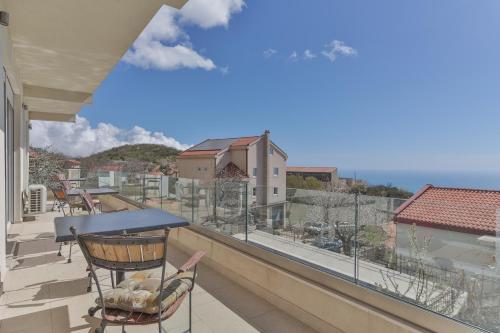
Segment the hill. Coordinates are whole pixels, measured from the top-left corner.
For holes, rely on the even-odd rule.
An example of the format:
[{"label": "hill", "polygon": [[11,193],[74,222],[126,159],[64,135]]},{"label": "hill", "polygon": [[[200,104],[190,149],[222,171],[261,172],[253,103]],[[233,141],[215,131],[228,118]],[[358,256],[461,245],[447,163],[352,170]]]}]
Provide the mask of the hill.
[{"label": "hill", "polygon": [[80,159],[82,169],[87,169],[105,164],[114,161],[139,161],[154,165],[159,165],[174,161],[176,156],[178,155],[180,151],[174,148],[156,144],[137,144],[133,145],[126,145],[114,148],[91,155]]}]

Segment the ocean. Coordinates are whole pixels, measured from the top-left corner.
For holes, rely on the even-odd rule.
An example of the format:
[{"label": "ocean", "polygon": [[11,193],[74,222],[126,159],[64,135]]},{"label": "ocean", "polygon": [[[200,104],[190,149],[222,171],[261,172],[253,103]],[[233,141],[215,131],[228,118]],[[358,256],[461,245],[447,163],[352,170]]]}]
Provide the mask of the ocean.
[{"label": "ocean", "polygon": [[354,177],[365,180],[371,185],[385,185],[389,184],[413,192],[415,192],[428,183],[436,186],[459,187],[471,188],[500,190],[500,169],[498,172],[488,171],[490,172],[480,171],[475,172],[455,171],[427,171],[405,170],[354,170],[342,169],[338,172],[340,177]]}]

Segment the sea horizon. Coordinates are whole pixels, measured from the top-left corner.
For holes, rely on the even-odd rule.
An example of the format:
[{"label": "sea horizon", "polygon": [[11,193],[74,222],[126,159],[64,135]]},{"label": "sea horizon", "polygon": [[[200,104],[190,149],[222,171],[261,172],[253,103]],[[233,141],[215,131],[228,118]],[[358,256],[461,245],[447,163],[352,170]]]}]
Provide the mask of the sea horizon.
[{"label": "sea horizon", "polygon": [[494,190],[500,190],[500,171],[472,171],[442,170],[397,170],[355,169],[344,169],[339,171],[339,176],[361,179],[367,181],[369,185],[391,185],[414,193],[427,184],[431,184],[435,186],[468,188]]}]

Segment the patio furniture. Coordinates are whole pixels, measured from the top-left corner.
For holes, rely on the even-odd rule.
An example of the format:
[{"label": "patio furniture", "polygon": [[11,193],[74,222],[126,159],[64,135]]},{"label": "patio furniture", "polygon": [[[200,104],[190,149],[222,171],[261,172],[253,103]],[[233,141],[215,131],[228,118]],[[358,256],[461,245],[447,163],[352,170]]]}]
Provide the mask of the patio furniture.
[{"label": "patio furniture", "polygon": [[[86,190],[82,190],[80,194],[81,199],[86,211],[96,214],[96,207],[102,213],[104,213],[102,208],[103,208],[101,201],[96,199],[92,198],[92,195]],[[128,208],[123,208],[125,209],[121,209],[106,211],[106,213],[128,210]]]},{"label": "patio furniture", "polygon": [[[88,192],[84,190],[80,195],[86,211],[90,214],[96,214],[96,206],[95,201],[92,197]],[[92,278],[90,270],[90,266],[88,266],[86,270],[88,273],[89,283],[87,288],[87,292],[91,292],[92,290]],[[126,207],[122,209],[113,210],[104,212],[102,210],[102,205],[99,203],[101,205],[100,212],[103,213],[109,213],[123,211],[129,210]],[[113,274],[111,271],[111,279],[112,287],[114,288],[115,286]],[[71,257],[71,247],[70,249],[70,255]]]},{"label": "patio furniture", "polygon": [[[71,227],[71,233],[78,243],[90,268],[91,275],[95,281],[99,295],[97,307],[89,308],[89,315],[93,316],[100,308],[102,316],[101,326],[95,329],[95,333],[103,333],[105,328],[109,324],[122,326],[123,333],[126,325],[141,325],[158,324],[158,332],[162,333],[162,322],[173,315],[187,296],[189,300],[189,332],[191,332],[192,302],[192,293],[195,283],[197,265],[203,256],[204,252],[196,252],[175,274],[166,277],[166,266],[167,244],[169,229],[164,229],[164,235],[143,237],[123,235],[115,236],[101,236],[93,234],[77,234],[77,228]],[[161,275],[159,279],[143,273],[132,275],[129,279],[121,281],[117,287],[103,293],[95,272],[96,267],[118,272],[138,272],[161,267]]]},{"label": "patio furniture", "polygon": [[[67,181],[64,180],[60,182],[63,183],[64,202],[65,202],[69,205],[70,213],[73,217],[74,212],[74,208],[79,208],[83,211],[85,211],[89,214],[96,214],[95,207],[91,197],[87,196],[86,200],[90,200],[91,206],[86,205],[85,200],[81,195],[81,201],[77,202],[73,199],[67,199],[66,192],[68,185]],[[71,264],[71,259],[73,242],[69,241],[70,248],[67,262]],[[62,255],[61,253],[63,242],[61,242],[59,247],[58,256]],[[63,215],[66,215],[63,208],[62,206]]]},{"label": "patio furniture", "polygon": [[[83,203],[81,199],[79,198],[75,198],[74,196],[70,196],[70,194],[74,189],[71,184],[68,180],[64,179],[60,181],[62,192],[64,196],[63,201],[64,202],[68,205],[70,215],[74,214],[75,209],[79,209],[82,210],[85,208]],[[66,214],[64,210],[64,204],[62,208],[63,214],[63,215],[67,215]],[[78,191],[79,193],[82,191]]]},{"label": "patio furniture", "polygon": [[[70,227],[73,226],[82,233],[88,233],[104,235],[108,235],[131,234],[156,230],[161,230],[167,228],[176,228],[190,225],[186,220],[158,209],[142,209],[143,210],[113,212],[108,214],[98,214],[75,216],[68,216],[58,217],[54,219],[56,242],[70,242],[75,240],[74,236],[70,231]],[[116,280],[122,281],[122,273],[118,271]]]},{"label": "patio furniture", "polygon": [[54,210],[57,205],[58,211],[62,211],[65,216],[65,212],[63,208],[67,203],[65,197],[64,193],[61,189],[50,186],[50,190],[52,191],[54,199],[52,209],[50,210],[54,211]]},{"label": "patio furniture", "polygon": [[189,222],[185,219],[166,212],[159,209],[150,208],[148,209],[142,209],[105,214],[86,215],[76,216],[67,216],[57,217],[54,219],[56,242],[61,242],[74,241],[75,239],[69,228],[73,226],[82,233],[90,233],[102,235],[111,235],[136,233],[157,230],[161,230],[167,228],[173,228],[189,226]]}]

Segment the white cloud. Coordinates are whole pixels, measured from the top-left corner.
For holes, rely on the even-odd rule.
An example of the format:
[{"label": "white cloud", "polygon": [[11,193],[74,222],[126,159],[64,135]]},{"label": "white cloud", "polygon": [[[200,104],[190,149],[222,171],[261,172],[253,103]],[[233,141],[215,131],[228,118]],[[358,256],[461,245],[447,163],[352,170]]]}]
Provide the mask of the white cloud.
[{"label": "white cloud", "polygon": [[222,74],[222,75],[226,75],[229,74],[229,66],[223,66],[225,67],[220,67],[219,69]]},{"label": "white cloud", "polygon": [[357,50],[351,47],[346,45],[343,41],[335,40],[333,40],[333,41],[325,45],[325,50],[321,52],[323,55],[333,62],[336,60],[338,55],[349,56],[353,56],[357,55]]},{"label": "white cloud", "polygon": [[293,51],[288,58],[289,60],[296,61],[298,60],[298,55],[296,51]]},{"label": "white cloud", "polygon": [[222,26],[227,27],[229,23],[232,14],[240,13],[245,5],[244,0],[189,0],[186,4],[180,11],[180,21],[184,23],[191,23],[206,29],[218,26]]},{"label": "white cloud", "polygon": [[199,54],[191,45],[189,36],[183,29],[184,24],[193,24],[206,29],[219,26],[227,27],[232,15],[241,11],[245,5],[244,0],[191,0],[179,11],[167,6],[162,6],[122,59],[125,62],[146,69],[173,70],[181,68],[198,68],[209,70],[216,68],[215,63],[210,59]]},{"label": "white cloud", "polygon": [[166,136],[163,132],[152,132],[136,125],[131,129],[122,129],[108,123],[99,123],[94,129],[85,117],[76,116],[76,123],[71,123],[36,121],[32,121],[32,128],[30,132],[30,145],[37,147],[45,148],[50,146],[52,150],[74,157],[87,156],[91,154],[126,144],[134,144],[145,143],[160,144],[182,150],[189,148],[189,145],[183,144],[171,137]]},{"label": "white cloud", "polygon": [[126,53],[123,59],[124,61],[144,69],[174,70],[181,68],[201,68],[207,70],[211,70],[216,67],[212,60],[204,57],[199,54],[191,48],[183,45],[167,46],[158,41],[151,41],[151,42]]},{"label": "white cloud", "polygon": [[307,48],[304,52],[304,59],[311,59],[316,58],[316,56],[313,52],[308,49]]},{"label": "white cloud", "polygon": [[263,55],[265,58],[269,58],[273,56],[273,55],[277,53],[277,50],[270,48],[268,49],[267,49],[263,51]]}]

